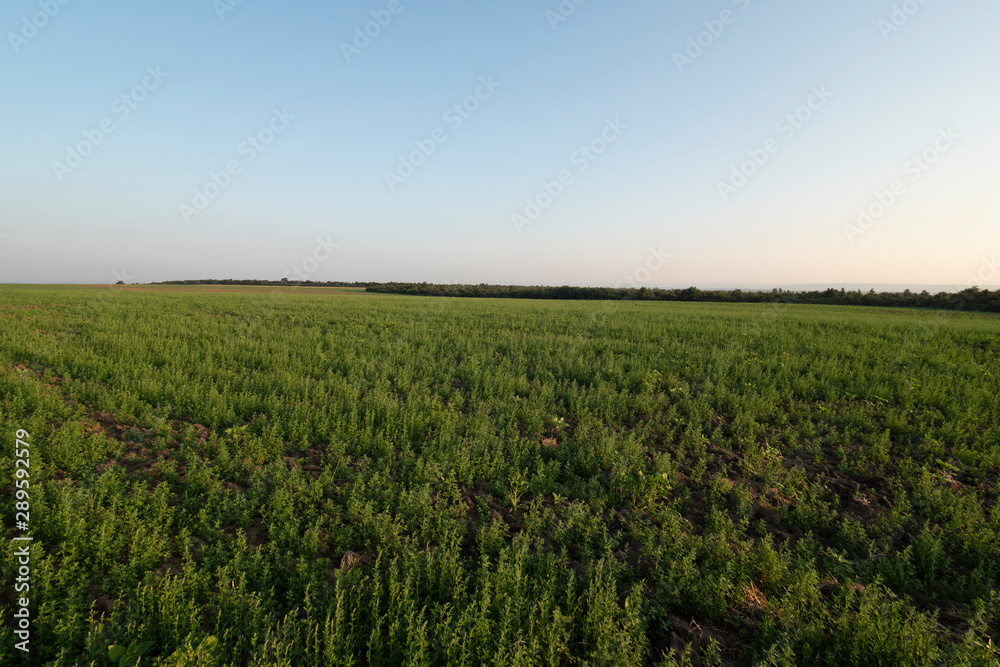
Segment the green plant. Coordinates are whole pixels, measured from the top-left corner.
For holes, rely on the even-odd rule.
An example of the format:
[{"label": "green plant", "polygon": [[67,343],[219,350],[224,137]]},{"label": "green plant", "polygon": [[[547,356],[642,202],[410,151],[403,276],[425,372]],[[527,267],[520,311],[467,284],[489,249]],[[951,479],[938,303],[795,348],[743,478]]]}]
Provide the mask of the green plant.
[{"label": "green plant", "polygon": [[207,667],[217,664],[217,657],[218,639],[213,636],[205,636],[195,648],[189,637],[183,646],[174,651],[167,659],[166,664],[172,667]]},{"label": "green plant", "polygon": [[107,657],[110,662],[121,667],[131,667],[138,664],[142,656],[150,650],[154,643],[151,641],[140,643],[134,642],[128,646],[114,645],[108,645]]}]

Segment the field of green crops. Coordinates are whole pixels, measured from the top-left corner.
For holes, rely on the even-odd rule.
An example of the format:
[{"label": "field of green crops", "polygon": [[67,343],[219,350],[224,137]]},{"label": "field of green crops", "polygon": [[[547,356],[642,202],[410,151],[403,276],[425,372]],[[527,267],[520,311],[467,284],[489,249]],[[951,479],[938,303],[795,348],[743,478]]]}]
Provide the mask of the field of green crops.
[{"label": "field of green crops", "polygon": [[998,665],[1000,630],[1000,318],[991,314],[795,305],[474,300],[337,292],[0,286],[0,504],[8,537],[26,534],[15,527],[15,433],[23,428],[30,444],[31,654],[14,650],[17,560],[8,538],[2,557],[0,665]]}]

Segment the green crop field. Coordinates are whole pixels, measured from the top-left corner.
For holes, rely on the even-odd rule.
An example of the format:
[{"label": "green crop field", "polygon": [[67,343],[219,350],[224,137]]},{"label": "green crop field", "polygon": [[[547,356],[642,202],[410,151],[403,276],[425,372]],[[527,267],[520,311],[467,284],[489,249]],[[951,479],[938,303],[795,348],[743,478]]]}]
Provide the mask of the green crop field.
[{"label": "green crop field", "polygon": [[[43,665],[1000,665],[1000,508],[996,481],[1000,472],[1000,318],[990,314],[799,305],[477,300],[366,294],[343,290],[218,290],[0,286],[0,503],[9,538],[30,534],[30,592],[14,593],[19,563],[11,538],[3,552],[0,663]],[[15,650],[17,597],[30,597],[30,658]],[[31,458],[26,477],[15,464],[19,429]],[[17,502],[31,503],[27,530],[15,528]]]}]

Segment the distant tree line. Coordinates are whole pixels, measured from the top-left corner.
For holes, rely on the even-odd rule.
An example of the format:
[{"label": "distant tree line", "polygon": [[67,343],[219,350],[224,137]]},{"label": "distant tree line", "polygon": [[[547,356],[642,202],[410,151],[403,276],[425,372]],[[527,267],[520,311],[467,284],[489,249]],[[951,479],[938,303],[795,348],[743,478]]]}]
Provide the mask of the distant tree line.
[{"label": "distant tree line", "polygon": [[269,280],[237,279],[200,279],[198,280],[184,280],[166,281],[150,284],[157,285],[220,285],[265,286],[298,286],[321,287],[347,287],[364,288],[381,285],[380,283],[370,282],[315,281],[309,280],[304,281],[283,279],[279,281]]},{"label": "distant tree line", "polygon": [[931,294],[925,290],[917,294],[908,290],[893,293],[829,288],[824,291],[791,291],[779,289],[768,291],[718,290],[701,290],[695,287],[679,289],[587,287],[564,286],[560,287],[500,285],[444,285],[425,283],[382,283],[367,285],[368,292],[429,296],[488,298],[552,299],[573,300],[629,300],[744,303],[772,303],[776,302],[831,305],[851,305],[881,307],[901,307],[1000,312],[1000,290],[991,291],[972,286],[958,293],[946,292]]},{"label": "distant tree line", "polygon": [[202,279],[167,281],[151,284],[164,285],[228,285],[263,286],[343,287],[364,288],[369,292],[422,296],[578,300],[623,300],[752,303],[790,303],[884,307],[901,307],[1000,312],[1000,290],[992,291],[971,287],[956,293],[948,292],[930,293],[926,291],[880,292],[829,288],[823,291],[793,291],[778,289],[768,291],[720,290],[702,290],[695,287],[680,289],[554,286],[478,285],[449,285],[426,283],[388,283],[331,281]]}]

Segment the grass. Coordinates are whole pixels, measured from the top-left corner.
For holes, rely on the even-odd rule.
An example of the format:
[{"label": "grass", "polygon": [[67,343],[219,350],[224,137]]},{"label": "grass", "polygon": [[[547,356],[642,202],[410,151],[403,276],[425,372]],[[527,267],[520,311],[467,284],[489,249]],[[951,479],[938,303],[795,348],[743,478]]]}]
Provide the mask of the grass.
[{"label": "grass", "polygon": [[[488,301],[259,289],[217,291],[0,286],[0,422],[4,525],[14,525],[13,441],[18,428],[31,433],[32,664],[255,665],[341,664],[654,665],[997,665],[1000,624],[1000,402],[1000,321],[993,315],[842,307],[636,302]],[[25,664],[12,650],[13,593],[3,587],[0,663]],[[9,583],[17,570],[12,548],[4,550],[3,577]]]}]

